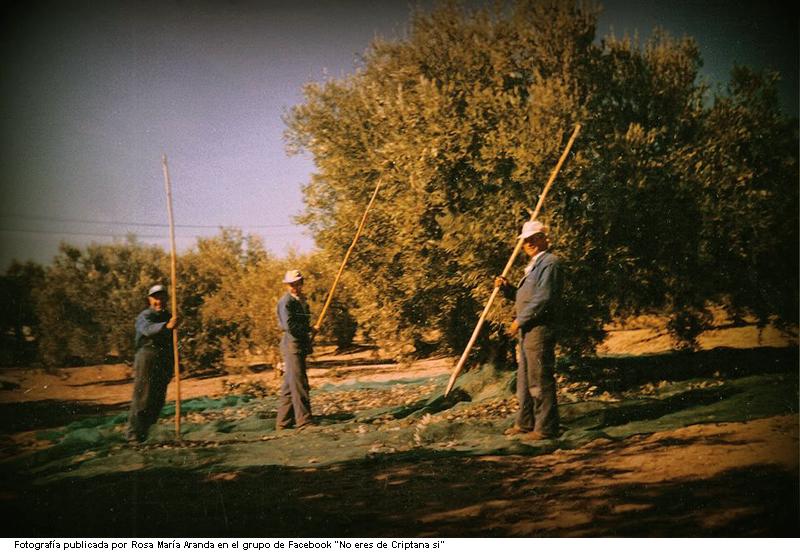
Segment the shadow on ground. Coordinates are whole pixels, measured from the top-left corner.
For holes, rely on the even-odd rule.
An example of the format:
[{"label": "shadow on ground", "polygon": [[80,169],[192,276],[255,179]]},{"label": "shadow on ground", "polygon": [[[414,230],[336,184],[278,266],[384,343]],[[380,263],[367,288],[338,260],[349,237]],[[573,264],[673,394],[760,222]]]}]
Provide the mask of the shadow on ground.
[{"label": "shadow on ground", "polygon": [[785,372],[798,369],[798,347],[779,348],[765,347],[746,349],[720,347],[710,350],[691,352],[673,352],[653,355],[623,356],[607,356],[584,359],[566,368],[572,378],[596,383],[603,389],[615,392],[625,391],[648,382],[655,382],[663,380],[678,381],[694,378],[718,377],[728,379],[763,374]]},{"label": "shadow on ground", "polygon": [[121,404],[111,405],[77,401],[40,400],[35,401],[16,403],[0,403],[0,434],[9,434],[22,431],[50,428],[67,424],[88,417],[103,416],[119,412],[127,408],[127,404]]},{"label": "shadow on ground", "polygon": [[33,488],[10,485],[11,502],[3,501],[4,507],[14,504],[15,534],[34,537],[65,536],[215,537],[224,536],[467,537],[512,536],[622,536],[674,537],[685,536],[798,536],[798,475],[776,466],[758,466],[723,472],[709,479],[669,481],[647,484],[631,482],[622,471],[605,468],[598,456],[624,454],[613,449],[600,450],[558,472],[548,464],[517,456],[486,460],[438,454],[387,455],[320,468],[259,467],[231,473],[173,468],[135,470],[86,478],[68,478]]}]

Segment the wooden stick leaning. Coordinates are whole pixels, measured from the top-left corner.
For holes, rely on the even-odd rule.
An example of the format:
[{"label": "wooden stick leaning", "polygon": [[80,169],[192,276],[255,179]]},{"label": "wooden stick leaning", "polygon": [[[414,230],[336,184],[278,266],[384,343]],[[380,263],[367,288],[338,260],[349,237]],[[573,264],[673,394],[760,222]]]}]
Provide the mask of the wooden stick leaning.
[{"label": "wooden stick leaning", "polygon": [[[172,203],[171,185],[166,155],[162,155],[162,166],[164,175],[167,200],[171,254],[171,292],[170,290],[172,315],[177,317],[177,296],[176,292],[177,278],[177,267],[175,237]],[[175,383],[175,426],[176,438],[180,440],[181,429],[180,427],[181,405],[179,352],[178,347],[178,332],[177,327],[172,329],[173,354]]]},{"label": "wooden stick leaning", "polygon": [[[467,345],[450,377],[444,396],[446,397],[451,391],[458,376],[463,368],[467,358],[477,338],[492,305],[499,291],[499,286],[494,288]],[[581,128],[580,124],[576,124],[575,128],[557,164],[553,170],[548,181],[545,186],[530,219],[535,220],[543,204],[544,200],[571,148]],[[515,247],[502,273],[502,277],[506,277],[522,247],[523,239],[518,239]]]},{"label": "wooden stick leaning", "polygon": [[334,293],[347,262],[365,225],[368,214],[376,198],[383,180],[379,178],[376,186],[365,210],[363,214],[355,235],[352,242],[345,255],[332,285],[328,294],[324,305],[314,326],[315,331],[319,331],[324,317],[333,297]]}]

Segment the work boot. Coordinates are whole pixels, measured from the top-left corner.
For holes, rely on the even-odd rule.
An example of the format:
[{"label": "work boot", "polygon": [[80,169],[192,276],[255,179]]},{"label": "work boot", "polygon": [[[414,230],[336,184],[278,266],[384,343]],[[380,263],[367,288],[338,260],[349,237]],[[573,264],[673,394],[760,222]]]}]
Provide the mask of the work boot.
[{"label": "work boot", "polygon": [[503,434],[506,436],[511,437],[517,436],[523,434],[531,433],[531,429],[523,429],[516,425],[515,425],[505,430]]},{"label": "work boot", "polygon": [[129,444],[136,445],[140,444],[146,441],[147,437],[146,434],[137,433],[132,431],[127,433],[126,439]]},{"label": "work boot", "polygon": [[298,425],[297,424],[296,429],[297,431],[306,430],[310,428],[311,427],[316,425],[315,421],[312,419],[310,419]]},{"label": "work boot", "polygon": [[517,436],[524,441],[531,441],[552,440],[557,438],[558,436],[554,434],[545,434],[539,431],[529,431],[531,432],[522,433]]}]

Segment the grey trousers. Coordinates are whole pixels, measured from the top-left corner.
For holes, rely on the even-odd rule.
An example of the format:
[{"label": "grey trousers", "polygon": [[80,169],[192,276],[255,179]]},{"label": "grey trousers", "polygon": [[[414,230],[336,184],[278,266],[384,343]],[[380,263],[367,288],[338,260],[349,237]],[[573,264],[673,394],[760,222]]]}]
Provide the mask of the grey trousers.
[{"label": "grey trousers", "polygon": [[521,334],[518,353],[518,363],[516,391],[519,402],[519,409],[516,419],[516,424],[520,429],[537,431],[547,436],[557,436],[559,431],[559,422],[554,371],[555,367],[555,339],[550,329],[545,326],[537,326],[527,332]]},{"label": "grey trousers", "polygon": [[276,428],[285,428],[293,425],[300,426],[310,422],[312,417],[310,400],[309,385],[306,370],[306,362],[305,355],[291,351],[282,344],[281,351],[284,362],[284,376],[279,395],[276,423]]},{"label": "grey trousers", "polygon": [[129,417],[129,437],[143,441],[147,436],[149,428],[157,421],[165,402],[167,387],[172,375],[172,358],[169,353],[145,347],[137,350],[134,360],[134,388]]}]

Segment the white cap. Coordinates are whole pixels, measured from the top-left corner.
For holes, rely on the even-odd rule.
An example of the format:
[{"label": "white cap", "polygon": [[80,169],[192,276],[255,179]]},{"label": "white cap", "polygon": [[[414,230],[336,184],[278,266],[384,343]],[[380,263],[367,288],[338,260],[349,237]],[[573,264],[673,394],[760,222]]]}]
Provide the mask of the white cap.
[{"label": "white cap", "polygon": [[148,290],[148,296],[152,296],[158,293],[167,293],[166,287],[160,284],[157,284],[153,286]]},{"label": "white cap", "polygon": [[284,283],[289,284],[296,282],[303,279],[302,273],[298,270],[294,269],[286,272],[283,281]]},{"label": "white cap", "polygon": [[518,238],[521,239],[525,239],[536,234],[541,233],[546,233],[547,229],[541,222],[529,220],[530,221],[525,222],[522,228],[522,231]]}]

